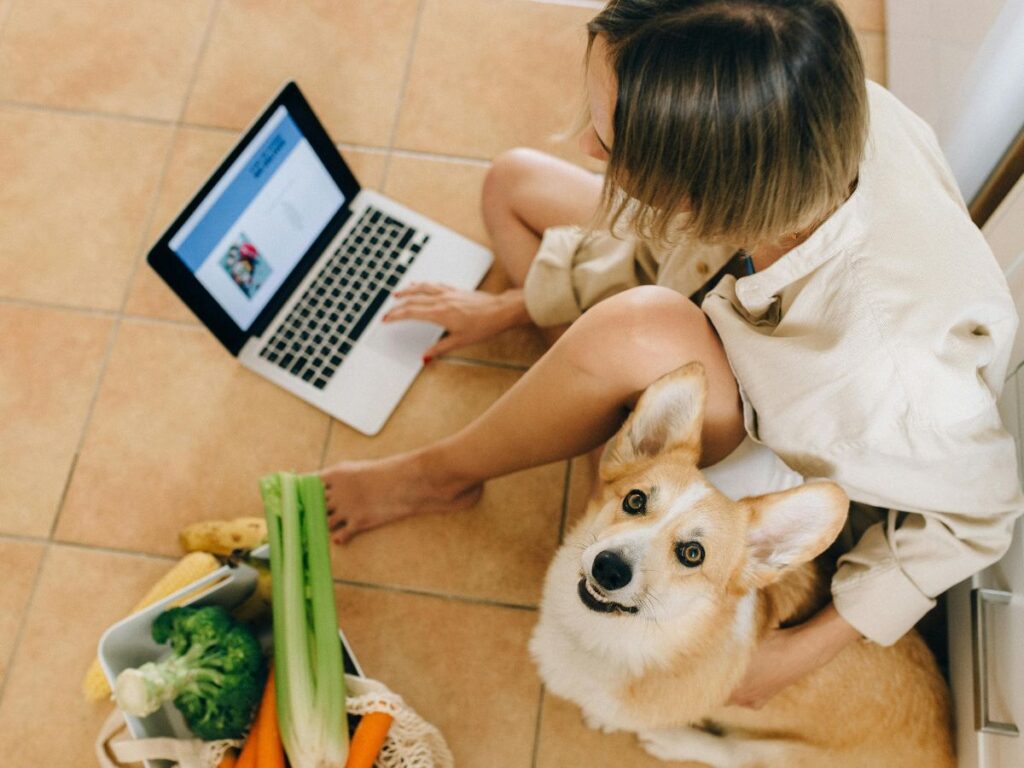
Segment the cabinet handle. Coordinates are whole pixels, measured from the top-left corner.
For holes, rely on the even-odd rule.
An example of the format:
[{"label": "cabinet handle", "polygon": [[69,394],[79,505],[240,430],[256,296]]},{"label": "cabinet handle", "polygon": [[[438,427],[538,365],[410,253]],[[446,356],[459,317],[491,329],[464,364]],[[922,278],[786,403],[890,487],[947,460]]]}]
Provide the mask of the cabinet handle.
[{"label": "cabinet handle", "polygon": [[987,634],[984,613],[985,602],[1006,605],[1011,603],[1013,596],[1012,592],[976,588],[971,591],[971,615],[973,640],[974,702],[975,724],[976,731],[1015,737],[1020,736],[1016,724],[996,722],[989,719],[988,705],[989,701],[988,688]]}]

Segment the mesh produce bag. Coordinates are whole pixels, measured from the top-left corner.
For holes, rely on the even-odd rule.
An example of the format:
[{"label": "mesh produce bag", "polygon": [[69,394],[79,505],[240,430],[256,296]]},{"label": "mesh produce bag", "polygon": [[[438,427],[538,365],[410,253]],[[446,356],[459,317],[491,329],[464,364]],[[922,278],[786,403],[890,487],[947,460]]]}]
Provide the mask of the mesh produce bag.
[{"label": "mesh produce bag", "polygon": [[385,712],[394,718],[375,765],[381,768],[452,768],[454,763],[451,753],[440,731],[421,717],[398,695],[379,682],[368,678],[345,675],[348,694],[346,706],[349,713],[361,715],[371,712]]},{"label": "mesh produce bag", "polygon": [[[347,696],[346,705],[348,713],[359,715],[381,711],[392,716],[393,721],[375,764],[379,768],[454,768],[453,757],[440,731],[421,717],[397,694],[378,681],[368,678],[346,675]],[[169,759],[179,768],[216,768],[227,748],[240,745],[238,741],[221,741],[205,742],[197,739],[154,738],[134,740],[115,740],[125,727],[120,711],[115,709],[102,728],[96,742],[96,756],[102,768],[117,768],[146,760]]]}]

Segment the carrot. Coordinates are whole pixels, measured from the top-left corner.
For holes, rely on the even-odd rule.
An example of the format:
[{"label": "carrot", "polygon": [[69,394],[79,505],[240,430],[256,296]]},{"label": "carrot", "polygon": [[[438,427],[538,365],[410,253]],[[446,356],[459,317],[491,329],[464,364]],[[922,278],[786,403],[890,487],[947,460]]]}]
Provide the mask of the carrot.
[{"label": "carrot", "polygon": [[284,748],[280,734],[277,714],[274,675],[274,669],[270,669],[257,716],[258,725],[257,734],[256,762],[257,768],[285,768]]},{"label": "carrot", "polygon": [[225,753],[219,763],[217,768],[236,768],[237,758],[235,751],[232,749],[228,749]]},{"label": "carrot", "polygon": [[260,723],[258,717],[253,724],[236,763],[236,768],[257,768],[257,747],[259,736],[259,731]]},{"label": "carrot", "polygon": [[352,737],[345,768],[372,768],[375,761],[382,747],[393,719],[391,715],[383,712],[371,712],[363,715]]}]

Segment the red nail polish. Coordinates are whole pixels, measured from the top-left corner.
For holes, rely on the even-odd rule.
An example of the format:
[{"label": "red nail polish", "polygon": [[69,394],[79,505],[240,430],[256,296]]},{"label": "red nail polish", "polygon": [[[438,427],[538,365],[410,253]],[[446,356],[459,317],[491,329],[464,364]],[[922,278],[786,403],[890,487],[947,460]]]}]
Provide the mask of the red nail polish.
[{"label": "red nail polish", "polygon": [[426,365],[430,363],[433,359],[433,357],[432,356],[424,355],[422,359],[423,364]]}]

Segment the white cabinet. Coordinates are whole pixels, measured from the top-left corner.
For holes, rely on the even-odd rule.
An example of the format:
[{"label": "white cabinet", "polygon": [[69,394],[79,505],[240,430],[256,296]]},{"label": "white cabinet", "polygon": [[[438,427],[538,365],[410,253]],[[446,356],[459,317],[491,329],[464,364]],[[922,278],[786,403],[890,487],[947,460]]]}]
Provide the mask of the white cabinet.
[{"label": "white cabinet", "polygon": [[[1024,678],[1024,521],[1018,519],[1011,548],[999,562],[951,590],[948,600],[951,684],[953,688],[960,768],[1024,768]],[[1024,317],[1024,180],[1020,181],[983,229],[1008,278],[1019,313]],[[1004,424],[1017,440],[1019,477],[1024,477],[1024,370],[1017,370],[1024,359],[1024,329],[1019,329],[1009,370],[1013,372],[1007,382],[999,404]]]},{"label": "white cabinet", "polygon": [[1021,73],[1024,69],[1024,0],[886,0],[887,84],[892,92],[933,127],[966,200],[974,198],[1024,123],[1024,90],[1021,86]]}]

